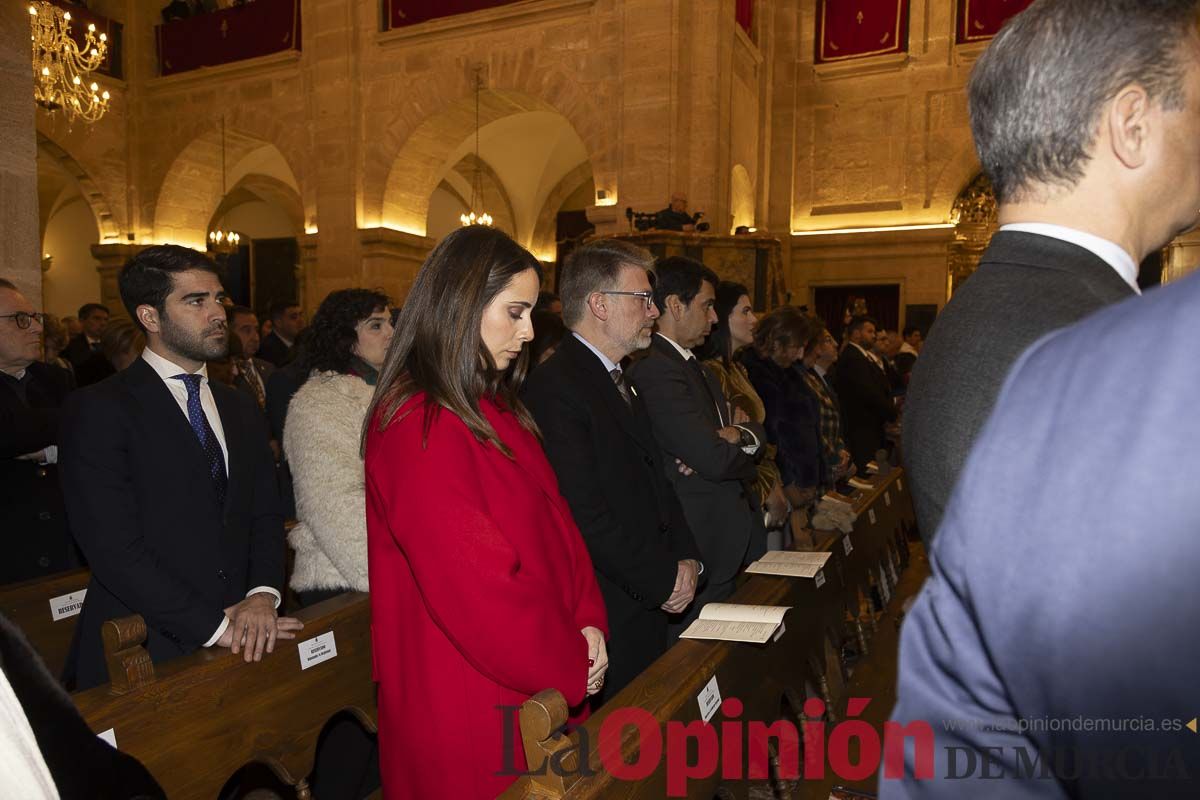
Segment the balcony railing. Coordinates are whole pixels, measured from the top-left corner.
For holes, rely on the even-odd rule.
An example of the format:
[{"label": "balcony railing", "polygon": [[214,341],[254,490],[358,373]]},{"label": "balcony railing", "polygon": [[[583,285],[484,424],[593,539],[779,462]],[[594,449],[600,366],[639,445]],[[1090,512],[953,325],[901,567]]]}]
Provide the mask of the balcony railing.
[{"label": "balcony railing", "polygon": [[290,50],[301,50],[301,23],[300,0],[255,0],[247,4],[158,25],[156,29],[160,74],[166,76],[206,67],[216,66]]},{"label": "balcony railing", "polygon": [[436,19],[487,9],[510,5],[521,0],[418,0],[414,3],[410,0],[383,0],[383,20],[384,30],[401,28]]}]

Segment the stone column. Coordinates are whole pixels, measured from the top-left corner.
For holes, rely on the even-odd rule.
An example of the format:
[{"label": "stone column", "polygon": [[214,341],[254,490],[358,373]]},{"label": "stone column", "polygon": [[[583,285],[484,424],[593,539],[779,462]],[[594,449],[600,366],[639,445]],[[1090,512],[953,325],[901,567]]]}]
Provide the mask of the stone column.
[{"label": "stone column", "polygon": [[128,315],[121,299],[117,283],[117,275],[125,263],[133,256],[150,246],[145,244],[93,244],[91,248],[92,255],[98,262],[96,267],[100,281],[100,302],[109,308],[112,318],[127,318]]},{"label": "stone column", "polygon": [[397,305],[402,305],[422,264],[436,243],[435,239],[385,228],[370,228],[361,231],[362,275],[362,285],[372,288],[381,287]]},{"label": "stone column", "polygon": [[4,221],[3,234],[0,238],[0,274],[17,284],[36,307],[42,308],[42,273],[40,261],[36,155],[35,110],[29,37],[31,30],[27,7],[24,3],[11,2],[0,5],[0,141],[5,143],[0,149],[0,216]]}]

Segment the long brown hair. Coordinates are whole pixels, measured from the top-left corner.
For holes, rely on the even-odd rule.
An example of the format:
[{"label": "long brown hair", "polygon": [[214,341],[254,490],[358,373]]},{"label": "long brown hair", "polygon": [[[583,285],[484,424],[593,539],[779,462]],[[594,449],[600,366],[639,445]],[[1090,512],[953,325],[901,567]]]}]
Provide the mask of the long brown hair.
[{"label": "long brown hair", "polygon": [[382,432],[393,422],[399,409],[417,393],[425,391],[423,429],[424,442],[437,413],[443,408],[458,416],[480,442],[493,444],[510,459],[512,455],[479,408],[482,397],[495,397],[516,416],[521,425],[537,435],[537,426],[517,396],[529,365],[529,347],[524,347],[513,365],[504,372],[498,369],[480,334],[483,311],[516,276],[532,268],[541,277],[540,264],[531,254],[502,232],[485,226],[467,226],[454,231],[439,243],[425,260],[406,299],[366,417],[363,442],[365,452],[366,435],[373,424]]}]

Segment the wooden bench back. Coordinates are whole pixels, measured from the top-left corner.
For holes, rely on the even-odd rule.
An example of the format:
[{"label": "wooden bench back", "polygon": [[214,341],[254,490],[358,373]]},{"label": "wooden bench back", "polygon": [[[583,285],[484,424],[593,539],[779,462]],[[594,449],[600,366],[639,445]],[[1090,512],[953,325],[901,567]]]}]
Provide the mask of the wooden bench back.
[{"label": "wooden bench back", "polygon": [[91,574],[87,569],[77,569],[46,577],[0,587],[0,612],[21,630],[44,661],[49,671],[57,677],[62,674],[81,607],[75,608],[73,614],[54,621],[51,600],[69,595],[82,600]]},{"label": "wooden bench back", "polygon": [[[815,696],[824,701],[828,720],[837,720],[844,675],[836,651],[831,660],[828,654],[849,636],[869,640],[877,611],[870,602],[870,581],[887,580],[889,593],[893,587],[888,561],[898,573],[907,559],[907,542],[898,537],[901,527],[912,524],[911,502],[902,483],[903,471],[876,478],[876,487],[860,495],[855,506],[860,513],[847,554],[842,533],[826,536],[819,549],[831,552],[820,588],[815,581],[755,575],[746,579],[729,602],[792,606],[785,619],[785,631],[779,639],[764,646],[719,642],[681,640],[569,736],[559,732],[567,717],[565,702],[556,690],[543,691],[523,705],[520,716],[524,751],[531,768],[556,757],[574,767],[585,757],[593,775],[560,775],[548,768],[545,774],[522,776],[502,796],[505,800],[621,798],[628,800],[657,800],[667,796],[666,745],[668,723],[692,723],[701,719],[698,696],[715,676],[721,697],[743,702],[742,722],[787,719],[802,730],[805,697]],[[620,781],[605,770],[600,755],[605,720],[622,708],[634,706],[646,710],[658,724],[664,746],[663,757],[649,776],[636,782]],[[716,774],[688,781],[688,797],[707,799],[728,793],[730,787]],[[639,733],[627,726],[614,741],[626,762],[634,762],[641,748]],[[741,775],[748,775],[748,754],[743,747]],[[615,736],[614,725],[604,733]],[[718,711],[714,724],[724,719]]]},{"label": "wooden bench back", "polygon": [[[372,670],[368,595],[349,593],[304,609],[296,615],[306,624],[296,640],[277,642],[274,652],[258,663],[248,663],[224,649],[205,650],[159,665],[152,664],[143,646],[146,625],[139,615],[107,622],[103,632],[112,683],[73,695],[76,705],[95,732],[111,731],[119,749],[141,760],[173,800],[215,798],[230,776],[247,763],[263,762],[284,782],[298,787],[302,798],[308,794],[305,778],[312,770],[318,736],[331,716],[348,709],[370,730],[375,730],[376,704]],[[337,657],[301,669],[300,643],[331,632]]]}]

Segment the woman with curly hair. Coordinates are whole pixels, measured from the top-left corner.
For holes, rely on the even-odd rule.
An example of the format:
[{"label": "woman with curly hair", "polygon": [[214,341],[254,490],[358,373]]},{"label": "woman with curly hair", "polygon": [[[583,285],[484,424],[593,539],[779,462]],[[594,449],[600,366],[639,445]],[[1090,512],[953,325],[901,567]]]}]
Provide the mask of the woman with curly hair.
[{"label": "woman with curly hair", "polygon": [[393,333],[388,296],[367,289],[345,289],[328,294],[311,321],[306,356],[310,376],[289,403],[283,443],[294,482],[298,523],[288,537],[296,557],[290,583],[302,605],[307,606],[348,590],[368,591],[367,546],[363,465],[359,449],[364,418]]}]

